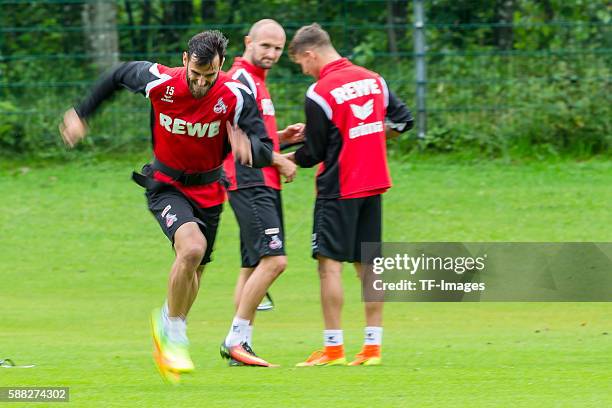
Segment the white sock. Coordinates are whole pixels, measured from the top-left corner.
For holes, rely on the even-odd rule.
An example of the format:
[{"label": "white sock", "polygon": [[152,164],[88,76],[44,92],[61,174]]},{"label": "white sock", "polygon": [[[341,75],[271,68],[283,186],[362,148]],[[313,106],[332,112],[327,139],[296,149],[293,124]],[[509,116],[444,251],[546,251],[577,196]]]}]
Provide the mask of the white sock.
[{"label": "white sock", "polygon": [[380,346],[382,342],[382,337],[383,327],[365,327],[364,345],[376,345]]},{"label": "white sock", "polygon": [[249,325],[246,329],[244,339],[243,341],[252,346],[252,339],[253,329],[253,325]]},{"label": "white sock", "polygon": [[179,343],[188,344],[188,341],[186,333],[186,324],[185,320],[179,317],[166,317],[166,332],[170,341]]},{"label": "white sock", "polygon": [[334,346],[343,345],[343,330],[324,330],[324,345],[327,346]]},{"label": "white sock", "polygon": [[232,347],[237,345],[244,341],[245,334],[248,329],[250,321],[245,319],[240,318],[236,316],[233,320],[230,329],[226,338],[225,342],[227,346]]},{"label": "white sock", "polygon": [[167,300],[166,300],[161,310],[162,318],[163,316],[164,321],[167,321],[168,316],[169,312],[168,304]]},{"label": "white sock", "polygon": [[[168,301],[166,300],[163,305],[161,311],[162,316],[166,321],[169,317],[169,310]],[[186,316],[183,320],[186,322]]]}]

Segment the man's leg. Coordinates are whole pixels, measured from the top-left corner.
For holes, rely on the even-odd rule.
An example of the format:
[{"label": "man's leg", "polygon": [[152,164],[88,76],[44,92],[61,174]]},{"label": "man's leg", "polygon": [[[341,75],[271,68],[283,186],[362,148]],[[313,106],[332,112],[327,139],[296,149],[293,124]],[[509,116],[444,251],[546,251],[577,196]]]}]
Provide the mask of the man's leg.
[{"label": "man's leg", "polygon": [[318,198],[315,203],[312,242],[313,256],[318,260],[318,272],[320,280],[320,297],[324,323],[324,350],[315,351],[303,362],[296,365],[300,367],[338,365],[345,365],[343,334],[341,322],[341,315],[344,301],[343,297],[342,276],[343,262],[352,260],[356,227],[354,221],[358,209],[355,204],[355,200],[325,199]]},{"label": "man's leg", "polygon": [[287,262],[286,256],[264,256],[261,260],[250,276],[246,281],[242,290],[236,316],[251,321],[254,319],[257,307],[265,295],[268,289],[280,274],[285,270]]},{"label": "man's leg", "polygon": [[155,349],[154,358],[163,377],[171,381],[178,381],[178,373],[191,372],[194,368],[188,349],[189,344],[186,333],[186,323],[185,319],[197,295],[202,269],[199,265],[206,251],[206,241],[197,223],[193,222],[188,222],[179,226],[174,235],[174,246],[176,255],[169,278],[167,301],[162,310],[157,309],[153,311],[151,319]]},{"label": "man's leg", "polygon": [[346,365],[346,360],[344,355],[343,336],[343,332],[341,328],[341,316],[343,304],[342,270],[343,266],[341,262],[321,255],[317,255],[318,263],[318,270],[320,281],[320,297],[324,321],[325,329],[323,333],[324,339],[324,352],[316,351],[304,362],[297,364],[298,367],[337,365]]},{"label": "man's leg", "polygon": [[[234,300],[235,312],[237,311],[239,306],[241,297],[245,284],[252,274],[255,268],[248,268],[242,267],[240,271],[236,284],[234,295]],[[254,320],[255,316],[250,320],[249,326],[244,334],[244,342],[251,346],[252,346],[252,337]],[[234,361],[230,361],[230,365],[240,365]]]},{"label": "man's leg", "polygon": [[236,284],[234,292],[234,302],[236,312],[239,306],[242,293],[244,286],[251,275],[256,268],[249,268],[241,267],[239,275]]},{"label": "man's leg", "polygon": [[[364,343],[362,348],[350,365],[377,365],[381,364],[381,349],[383,329],[382,327],[383,305],[382,298],[380,302],[364,302],[366,326],[364,330]],[[379,195],[365,198],[362,202],[363,204],[359,218],[358,237],[355,250],[356,254],[355,260],[361,259],[361,242],[381,242],[382,234],[382,197]],[[365,277],[366,270],[360,262],[354,263],[357,274],[363,284]]]},{"label": "man's leg", "polygon": [[347,363],[344,356],[343,333],[341,326],[341,316],[343,305],[342,268],[342,262],[319,255],[318,258],[318,269],[320,281],[320,296],[325,326],[324,335],[324,344],[325,348],[324,355],[327,360],[318,362],[328,365],[338,364],[342,365]]},{"label": "man's leg", "polygon": [[342,263],[338,261],[318,255],[318,270],[320,281],[320,296],[325,326],[325,330],[341,330],[341,314],[343,305],[342,270]]},{"label": "man's leg", "polygon": [[274,281],[284,270],[286,266],[286,256],[266,256],[261,258],[260,262],[246,281],[240,293],[237,311],[228,334],[221,347],[221,354],[224,358],[233,359],[245,365],[272,366],[271,364],[258,357],[251,352],[249,347],[245,348],[243,344],[251,322],[254,318],[257,307],[267,290]]},{"label": "man's leg", "polygon": [[[364,302],[365,316],[366,325],[370,327],[382,327],[382,321],[384,302]],[[355,262],[354,264],[358,278],[363,282],[365,269],[363,268],[361,263]]]},{"label": "man's leg", "polygon": [[194,280],[191,294],[192,296],[189,302],[190,305],[187,311],[187,315],[188,314],[198,294],[204,269],[204,265],[200,265],[196,270],[196,280]]},{"label": "man's leg", "polygon": [[[246,282],[251,275],[255,269],[254,267],[247,268],[243,267],[240,271],[236,284],[234,292],[234,300],[235,310],[237,310],[239,305],[240,297],[243,288]],[[269,292],[266,292],[266,299],[262,299],[260,303],[257,308],[257,311],[265,311],[272,310],[274,307],[270,297]],[[251,320],[251,327],[253,323]]]},{"label": "man's leg", "polygon": [[[236,312],[229,331],[220,349],[222,357],[230,359],[230,366],[233,360],[246,365],[252,365],[271,366],[266,361],[257,357],[250,347],[253,320],[258,306],[272,283],[284,271],[287,261],[284,249],[284,238],[282,224],[282,210],[279,192],[267,187],[254,187],[230,192],[229,198],[240,227],[241,241],[241,258],[243,267],[237,282],[235,293]],[[252,268],[247,267],[252,265],[257,265]]]},{"label": "man's leg", "polygon": [[[239,295],[236,313],[232,327],[226,339],[226,345],[230,347],[242,343],[246,329],[244,321],[247,327],[254,319],[257,306],[260,302],[271,285],[284,270],[286,266],[286,256],[266,256],[261,258],[259,263],[244,283]],[[239,327],[234,329],[237,323]]]},{"label": "man's leg", "polygon": [[177,230],[174,237],[174,246],[176,254],[176,258],[171,270],[168,287],[168,317],[178,317],[184,320],[197,295],[201,273],[197,273],[206,250],[206,240],[197,223],[193,222],[189,222],[180,226]]}]

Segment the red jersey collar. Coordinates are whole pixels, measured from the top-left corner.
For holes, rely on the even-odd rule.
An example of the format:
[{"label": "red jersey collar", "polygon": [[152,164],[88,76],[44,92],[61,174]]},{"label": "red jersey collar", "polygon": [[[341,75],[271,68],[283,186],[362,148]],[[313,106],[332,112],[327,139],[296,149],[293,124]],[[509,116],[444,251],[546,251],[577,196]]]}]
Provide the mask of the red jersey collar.
[{"label": "red jersey collar", "polygon": [[321,70],[319,75],[319,79],[323,77],[328,74],[328,73],[338,69],[344,68],[352,65],[352,63],[346,58],[341,58],[339,59],[331,62],[325,65]]},{"label": "red jersey collar", "polygon": [[240,65],[242,67],[247,70],[247,72],[260,78],[265,81],[268,70],[258,67],[252,64],[244,58],[240,57],[236,57],[234,60],[234,64]]}]

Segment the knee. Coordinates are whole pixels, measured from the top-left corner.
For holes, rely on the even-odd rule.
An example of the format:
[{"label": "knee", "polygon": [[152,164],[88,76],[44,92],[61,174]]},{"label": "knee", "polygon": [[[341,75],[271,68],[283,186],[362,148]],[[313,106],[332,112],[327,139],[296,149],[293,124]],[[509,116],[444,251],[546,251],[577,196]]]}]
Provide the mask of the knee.
[{"label": "knee", "polygon": [[318,270],[319,276],[321,280],[328,279],[340,279],[342,270],[342,263],[338,261],[332,260],[328,258],[318,257]]},{"label": "knee", "polygon": [[266,265],[266,270],[275,278],[279,276],[286,268],[287,264],[287,260],[286,256],[270,256],[261,261],[265,261]]},{"label": "knee", "polygon": [[287,260],[286,256],[276,256],[274,262],[275,260],[275,265],[274,269],[276,270],[278,275],[279,275],[286,269],[287,265]]},{"label": "knee", "polygon": [[206,244],[205,240],[201,239],[190,239],[176,247],[177,251],[177,257],[187,263],[194,265],[199,265],[203,259],[206,249]]},{"label": "knee", "polygon": [[340,276],[340,271],[333,268],[328,268],[319,266],[318,270],[319,276],[321,280],[339,278]]}]

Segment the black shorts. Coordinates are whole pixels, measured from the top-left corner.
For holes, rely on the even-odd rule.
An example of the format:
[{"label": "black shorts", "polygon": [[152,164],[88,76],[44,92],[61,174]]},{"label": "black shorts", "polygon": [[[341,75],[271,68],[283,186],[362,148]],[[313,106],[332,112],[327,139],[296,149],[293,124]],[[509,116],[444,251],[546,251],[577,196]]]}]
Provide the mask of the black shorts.
[{"label": "black shorts", "polygon": [[367,197],[350,199],[317,199],[315,204],[312,243],[312,255],[315,259],[319,255],[343,262],[361,262],[361,242],[380,242],[382,237],[382,213],[381,194]]},{"label": "black shorts", "polygon": [[220,216],[223,208],[223,204],[207,208],[201,208],[175,188],[169,186],[153,192],[147,189],[146,195],[149,209],[159,223],[161,228],[170,241],[174,244],[174,235],[179,227],[188,222],[196,222],[199,226],[207,242],[206,249],[201,265],[211,262],[211,254],[213,250]]},{"label": "black shorts", "polygon": [[278,256],[285,255],[284,231],[281,196],[279,191],[265,186],[257,186],[229,192],[229,201],[235,215],[240,228],[241,261],[243,267],[255,267],[263,256]]}]

